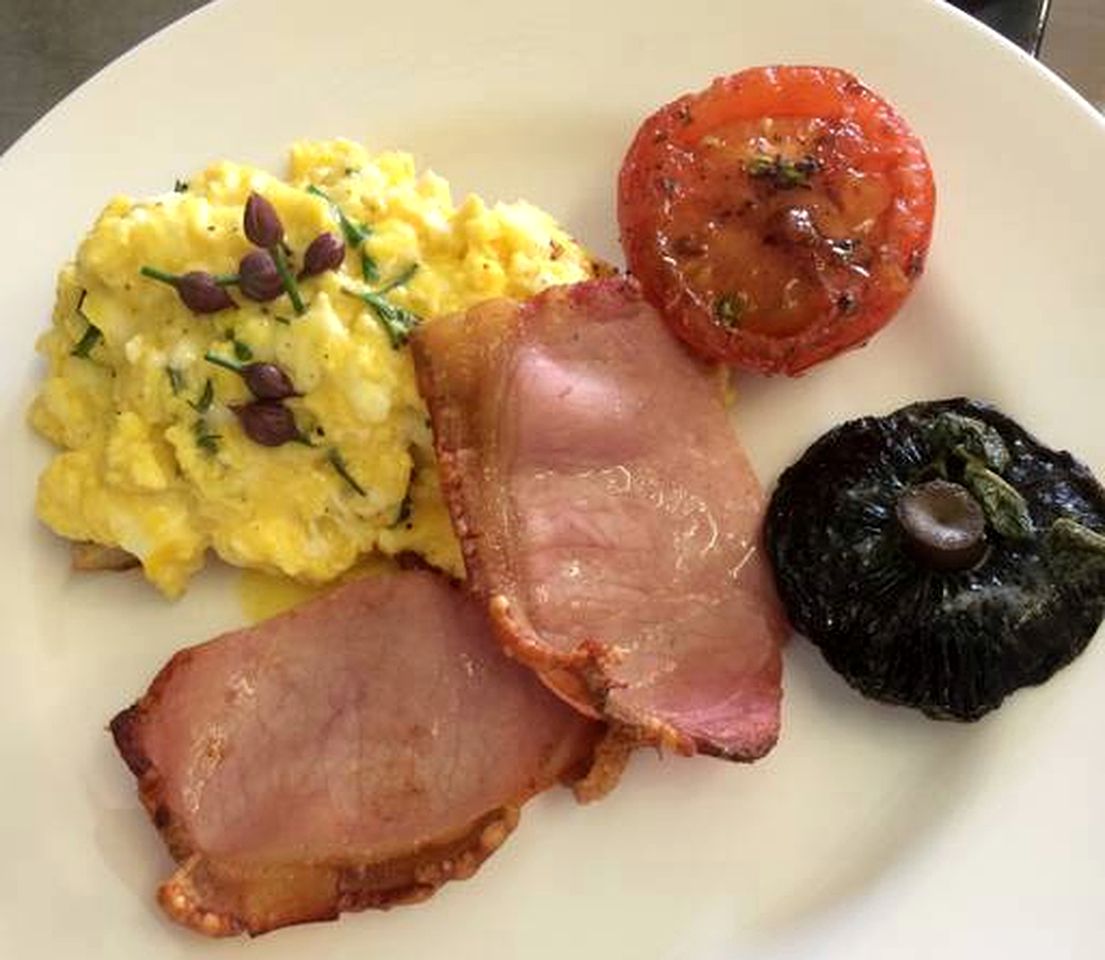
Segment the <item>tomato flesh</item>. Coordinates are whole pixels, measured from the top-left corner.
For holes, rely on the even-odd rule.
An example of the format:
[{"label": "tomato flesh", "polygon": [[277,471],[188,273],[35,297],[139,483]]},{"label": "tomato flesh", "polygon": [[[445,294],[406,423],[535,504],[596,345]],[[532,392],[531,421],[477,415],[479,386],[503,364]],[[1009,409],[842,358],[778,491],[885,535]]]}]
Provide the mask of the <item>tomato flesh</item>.
[{"label": "tomato flesh", "polygon": [[924,150],[900,117],[882,100],[844,71],[814,67],[760,67],[717,81],[704,92],[680,98],[645,121],[625,158],[619,180],[619,223],[629,268],[678,334],[708,358],[766,372],[794,374],[849,347],[863,343],[892,317],[921,273],[931,234],[935,192]]}]

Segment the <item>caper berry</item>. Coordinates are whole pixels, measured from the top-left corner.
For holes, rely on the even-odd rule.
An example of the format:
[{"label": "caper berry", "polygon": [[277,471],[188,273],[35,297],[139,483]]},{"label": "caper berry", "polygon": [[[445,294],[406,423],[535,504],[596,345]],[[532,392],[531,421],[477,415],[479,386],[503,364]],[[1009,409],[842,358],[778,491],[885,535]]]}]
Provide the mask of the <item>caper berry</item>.
[{"label": "caper berry", "polygon": [[255,442],[263,446],[276,447],[299,438],[300,434],[292,412],[278,400],[259,400],[232,408],[247,436]]},{"label": "caper berry", "polygon": [[264,362],[255,362],[242,367],[240,373],[249,390],[258,400],[281,400],[296,395],[295,388],[285,371],[275,364]]},{"label": "caper berry", "polygon": [[251,192],[245,206],[243,218],[243,228],[248,239],[257,246],[266,249],[272,249],[280,244],[284,236],[284,227],[274,207],[266,198],[255,192]]},{"label": "caper berry", "polygon": [[344,259],[345,253],[345,244],[337,235],[331,232],[324,232],[315,238],[310,244],[304,254],[304,264],[300,274],[300,278],[314,276],[340,267]]},{"label": "caper berry", "polygon": [[238,286],[243,295],[252,300],[262,302],[273,300],[284,292],[283,283],[275,262],[268,250],[256,250],[244,255],[239,264]]},{"label": "caper berry", "polygon": [[184,304],[195,313],[205,314],[214,313],[237,306],[229,294],[218,282],[214,275],[205,271],[192,271],[178,276],[144,265],[140,272],[145,276],[173,286]]}]

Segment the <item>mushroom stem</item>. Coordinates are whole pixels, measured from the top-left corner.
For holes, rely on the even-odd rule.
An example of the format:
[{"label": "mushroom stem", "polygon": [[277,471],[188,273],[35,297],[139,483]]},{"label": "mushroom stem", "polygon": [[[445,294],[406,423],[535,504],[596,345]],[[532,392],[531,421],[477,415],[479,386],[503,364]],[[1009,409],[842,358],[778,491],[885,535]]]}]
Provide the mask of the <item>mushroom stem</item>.
[{"label": "mushroom stem", "polygon": [[981,559],[986,550],[985,517],[981,506],[964,486],[944,480],[934,480],[909,488],[899,498],[896,505],[896,516],[910,550],[920,561],[937,570],[952,571],[968,569]]}]

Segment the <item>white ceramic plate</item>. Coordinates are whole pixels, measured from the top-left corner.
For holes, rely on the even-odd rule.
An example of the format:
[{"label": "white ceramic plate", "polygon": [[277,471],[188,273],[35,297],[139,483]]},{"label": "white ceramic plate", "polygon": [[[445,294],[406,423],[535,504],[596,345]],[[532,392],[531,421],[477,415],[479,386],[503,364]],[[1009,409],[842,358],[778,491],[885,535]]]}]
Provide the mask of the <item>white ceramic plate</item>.
[{"label": "white ceramic plate", "polygon": [[995,401],[1053,444],[1068,446],[1104,476],[1105,338],[1105,126],[1089,107],[1036,64],[950,8],[921,0],[616,2],[363,4],[222,0],[144,44],[66,100],[0,160],[0,263],[4,278],[0,394],[5,457],[0,535],[10,550],[0,593],[7,628],[0,650],[0,831],[0,954],[13,957],[221,957],[247,948],[253,958],[680,958],[1099,958],[1105,954],[1105,838],[1100,811],[1105,792],[1105,644],[1099,642],[1045,687],[1016,695],[1001,711],[975,726],[940,724],[857,697],[800,641],[787,651],[785,730],[776,752],[752,767],[638,755],[620,790],[595,808],[576,808],[563,791],[534,801],[512,841],[472,881],[448,886],[427,904],[279,932],[255,942],[209,942],[161,919],[152,891],[171,866],[103,726],[140,691],[174,648],[242,622],[228,573],[212,571],[178,604],[166,603],[136,575],[71,576],[65,547],[32,520],[33,483],[49,452],[25,427],[24,410],[40,368],[31,344],[50,316],[55,271],[112,193],[146,194],[222,155],[276,166],[294,137],[344,135],[411,149],[464,190],[541,203],[603,255],[618,261],[612,198],[617,163],[638,121],[660,103],[747,64],[814,61],[851,68],[900,107],[927,145],[939,184],[938,224],[927,274],[903,315],[865,350],[835,360],[799,381],[743,381],[739,425],[765,482],[832,422],[920,398],[965,393]]}]

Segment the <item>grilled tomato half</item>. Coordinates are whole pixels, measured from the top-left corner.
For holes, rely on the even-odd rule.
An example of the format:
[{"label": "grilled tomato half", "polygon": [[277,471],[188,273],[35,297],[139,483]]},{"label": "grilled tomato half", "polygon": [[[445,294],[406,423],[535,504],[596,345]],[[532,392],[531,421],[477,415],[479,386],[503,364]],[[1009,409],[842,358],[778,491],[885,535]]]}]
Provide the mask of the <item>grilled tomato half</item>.
[{"label": "grilled tomato half", "polygon": [[935,203],[934,179],[921,143],[890,105],[849,73],[832,67],[770,66],[749,69],[717,80],[703,92],[684,95],[644,121],[625,157],[619,176],[618,214],[623,250],[645,293],[680,337],[709,359],[766,373],[796,374],[846,349],[861,345],[893,317],[922,272],[931,236]]}]

